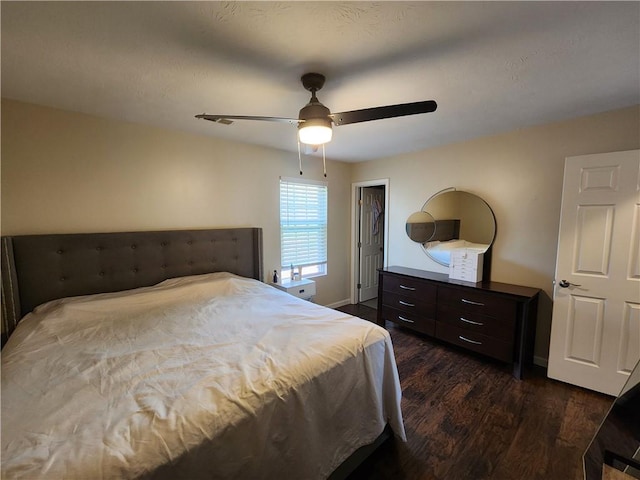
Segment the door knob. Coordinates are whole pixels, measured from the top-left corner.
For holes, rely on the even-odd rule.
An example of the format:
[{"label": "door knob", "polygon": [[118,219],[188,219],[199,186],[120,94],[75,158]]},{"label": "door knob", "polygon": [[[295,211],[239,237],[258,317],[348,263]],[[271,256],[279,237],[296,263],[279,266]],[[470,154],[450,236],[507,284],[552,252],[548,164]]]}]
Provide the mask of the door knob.
[{"label": "door knob", "polygon": [[559,286],[562,288],[567,288],[571,286],[579,287],[582,285],[578,284],[575,284],[567,281],[563,279],[559,282]]}]

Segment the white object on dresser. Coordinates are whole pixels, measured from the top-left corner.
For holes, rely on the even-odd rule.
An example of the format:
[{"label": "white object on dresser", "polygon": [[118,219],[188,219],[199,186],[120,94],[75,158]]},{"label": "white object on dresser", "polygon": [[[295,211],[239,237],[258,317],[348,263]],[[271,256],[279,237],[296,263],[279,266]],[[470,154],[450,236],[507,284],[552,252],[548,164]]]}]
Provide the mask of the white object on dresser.
[{"label": "white object on dresser", "polygon": [[275,287],[297,297],[310,301],[316,293],[316,288],[315,281],[306,279],[292,281],[290,280],[286,280],[279,284],[271,284]]},{"label": "white object on dresser", "polygon": [[476,249],[464,248],[451,249],[449,276],[450,279],[468,281],[476,283],[481,281],[483,276],[483,253]]}]

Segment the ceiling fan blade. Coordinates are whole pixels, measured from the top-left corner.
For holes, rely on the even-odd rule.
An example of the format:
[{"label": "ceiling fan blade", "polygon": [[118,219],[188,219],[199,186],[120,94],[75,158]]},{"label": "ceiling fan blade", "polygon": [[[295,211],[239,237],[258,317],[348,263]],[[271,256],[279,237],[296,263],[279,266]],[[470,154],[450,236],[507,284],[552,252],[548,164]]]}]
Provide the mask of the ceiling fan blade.
[{"label": "ceiling fan blade", "polygon": [[214,122],[225,124],[229,124],[233,123],[233,120],[251,120],[266,121],[288,123],[292,124],[296,124],[300,121],[298,119],[279,117],[253,116],[225,115],[220,115],[200,114],[195,116],[195,118],[208,120]]},{"label": "ceiling fan blade", "polygon": [[330,114],[330,116],[336,126],[382,119],[433,112],[437,109],[437,104],[434,100],[425,101],[369,108],[358,110]]}]

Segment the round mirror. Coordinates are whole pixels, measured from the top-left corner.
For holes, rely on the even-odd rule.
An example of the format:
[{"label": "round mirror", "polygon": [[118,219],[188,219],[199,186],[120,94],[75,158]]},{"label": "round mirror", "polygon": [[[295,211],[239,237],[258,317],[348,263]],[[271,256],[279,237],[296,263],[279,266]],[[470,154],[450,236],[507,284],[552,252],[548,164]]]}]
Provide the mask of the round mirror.
[{"label": "round mirror", "polygon": [[435,224],[434,219],[428,212],[420,211],[410,215],[406,222],[406,232],[410,239],[415,242],[423,244],[431,239],[435,231]]},{"label": "round mirror", "polygon": [[[449,266],[451,251],[456,248],[469,248],[485,253],[491,246],[495,238],[496,224],[493,212],[487,203],[479,197],[468,192],[448,189],[433,195],[424,205],[421,212],[417,212],[411,215],[407,221],[407,233],[411,239],[421,244],[425,252],[431,259],[444,266]],[[414,230],[421,233],[413,235],[414,224],[421,225]]]}]

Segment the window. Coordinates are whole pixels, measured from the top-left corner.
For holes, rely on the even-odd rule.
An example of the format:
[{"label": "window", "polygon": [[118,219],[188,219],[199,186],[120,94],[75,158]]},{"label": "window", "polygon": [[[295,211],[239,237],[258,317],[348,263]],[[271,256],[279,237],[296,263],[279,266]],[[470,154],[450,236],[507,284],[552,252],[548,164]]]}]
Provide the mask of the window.
[{"label": "window", "polygon": [[281,243],[281,276],[283,280],[290,279],[291,266],[295,267],[296,273],[301,268],[303,277],[316,276],[326,274],[327,255],[327,183],[287,178],[280,178],[280,221]]}]

